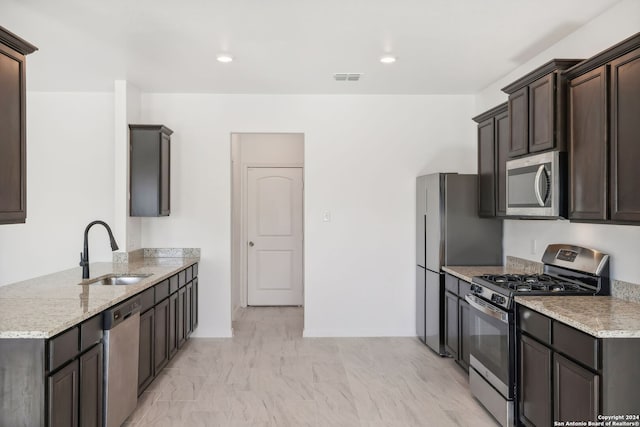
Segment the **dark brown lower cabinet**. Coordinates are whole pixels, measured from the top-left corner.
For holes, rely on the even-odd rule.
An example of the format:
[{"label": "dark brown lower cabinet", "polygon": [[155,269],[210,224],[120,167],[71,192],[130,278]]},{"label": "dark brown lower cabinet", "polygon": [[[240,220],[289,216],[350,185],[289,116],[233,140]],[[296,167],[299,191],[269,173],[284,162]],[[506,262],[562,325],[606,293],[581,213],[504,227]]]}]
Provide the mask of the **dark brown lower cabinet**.
[{"label": "dark brown lower cabinet", "polygon": [[156,374],[162,370],[169,360],[169,323],[170,319],[169,306],[169,300],[168,298],[155,305],[154,336],[154,373]]},{"label": "dark brown lower cabinet", "polygon": [[520,422],[527,426],[548,426],[558,422],[578,421],[587,422],[601,421],[598,416],[605,415],[636,414],[640,408],[636,390],[640,381],[640,338],[598,338],[518,304],[517,311],[518,385],[517,396]]},{"label": "dark brown lower cabinet", "polygon": [[599,376],[564,357],[556,353],[553,357],[554,367],[554,421],[596,420],[599,413]]},{"label": "dark brown lower cabinet", "polygon": [[185,327],[185,337],[189,338],[192,332],[193,328],[192,316],[193,298],[193,283],[189,282],[186,286],[186,292],[185,299],[186,297],[185,306],[185,321],[184,319]]},{"label": "dark brown lower cabinet", "polygon": [[98,344],[88,351],[80,356],[79,360],[80,378],[79,409],[80,407],[80,427],[102,427],[103,363],[103,349],[102,344]]},{"label": "dark brown lower cabinet", "polygon": [[48,427],[78,427],[78,389],[79,363],[77,359],[71,362],[54,374],[48,377]]},{"label": "dark brown lower cabinet", "polygon": [[446,324],[445,331],[445,346],[446,350],[453,358],[458,359],[459,355],[458,353],[459,341],[459,326],[458,319],[459,321],[458,306],[458,296],[450,292],[445,292],[445,320]]},{"label": "dark brown lower cabinet", "polygon": [[176,354],[178,349],[177,340],[177,325],[178,303],[178,296],[177,292],[172,294],[169,298],[169,320],[168,343],[168,358],[171,359]]},{"label": "dark brown lower cabinet", "polygon": [[196,329],[198,325],[198,279],[194,278],[193,282],[193,286],[192,315],[192,330]]},{"label": "dark brown lower cabinet", "polygon": [[468,371],[470,362],[470,356],[469,347],[470,343],[469,314],[469,305],[463,297],[458,300],[459,326],[459,358],[458,362],[464,369]]},{"label": "dark brown lower cabinet", "polygon": [[176,337],[177,341],[177,347],[180,349],[186,340],[185,316],[186,310],[186,288],[184,287],[179,289],[177,297],[178,298],[177,305]]},{"label": "dark brown lower cabinet", "polygon": [[154,332],[154,318],[155,312],[153,308],[143,313],[140,318],[139,352],[138,381],[138,394],[140,395],[152,381],[154,377],[154,350],[153,346]]},{"label": "dark brown lower cabinet", "polygon": [[541,427],[550,426],[552,422],[551,404],[552,398],[551,380],[552,376],[552,350],[532,339],[526,336],[520,336],[519,348],[520,359],[519,368],[519,404],[520,420],[524,425]]}]

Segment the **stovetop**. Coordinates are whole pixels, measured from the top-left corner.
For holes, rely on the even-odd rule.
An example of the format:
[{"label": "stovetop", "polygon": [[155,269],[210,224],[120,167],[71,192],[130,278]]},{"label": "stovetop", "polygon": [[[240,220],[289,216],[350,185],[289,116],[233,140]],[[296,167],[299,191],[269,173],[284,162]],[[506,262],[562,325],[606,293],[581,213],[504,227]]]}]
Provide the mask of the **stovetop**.
[{"label": "stovetop", "polygon": [[536,274],[530,275],[522,274],[485,275],[473,277],[471,288],[471,292],[476,296],[495,305],[508,309],[513,308],[513,297],[517,295],[609,295],[610,290],[609,269],[609,256],[599,251],[567,244],[550,244],[542,257],[544,274]]},{"label": "stovetop", "polygon": [[519,295],[534,295],[538,296],[547,295],[594,295],[596,290],[564,279],[546,274],[525,275],[513,274],[507,274],[505,275],[485,275],[473,277],[471,288],[473,294],[506,309],[511,309],[513,306],[513,297]]},{"label": "stovetop", "polygon": [[589,289],[563,279],[554,277],[546,274],[535,274],[531,275],[517,274],[507,274],[503,275],[484,275],[477,277],[493,285],[498,288],[505,291],[506,294],[535,293],[551,293],[555,294],[564,293],[577,293],[592,292]]}]

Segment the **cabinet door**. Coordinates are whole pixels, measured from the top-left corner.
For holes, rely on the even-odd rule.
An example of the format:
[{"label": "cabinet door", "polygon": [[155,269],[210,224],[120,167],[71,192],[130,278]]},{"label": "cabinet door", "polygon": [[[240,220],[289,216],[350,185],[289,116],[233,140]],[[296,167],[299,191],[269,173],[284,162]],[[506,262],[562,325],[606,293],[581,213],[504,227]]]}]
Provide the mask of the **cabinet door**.
[{"label": "cabinet door", "polygon": [[508,152],[510,158],[522,155],[528,153],[528,139],[529,135],[528,126],[528,109],[529,105],[528,98],[528,87],[525,87],[508,96],[508,103],[510,143]]},{"label": "cabinet door", "polygon": [[496,186],[496,216],[506,216],[506,163],[508,159],[509,151],[509,114],[507,110],[506,112],[496,115],[495,120],[495,139],[496,161],[496,172],[495,176]]},{"label": "cabinet door", "polygon": [[0,224],[15,223],[24,223],[26,216],[26,157],[25,134],[25,60],[24,56],[10,48],[0,44],[0,184]]},{"label": "cabinet door", "polygon": [[76,359],[48,378],[48,423],[49,427],[78,427],[78,385],[79,367],[78,360]]},{"label": "cabinet door", "polygon": [[554,421],[574,421],[578,420],[585,421],[595,421],[599,413],[599,376],[556,353],[554,355]]},{"label": "cabinet door", "polygon": [[552,422],[552,352],[549,348],[522,334],[519,339],[520,362],[519,371],[519,399],[520,421],[526,425],[539,427],[550,426]]},{"label": "cabinet door", "polygon": [[199,289],[198,278],[196,277],[193,281],[193,288],[192,315],[192,319],[193,325],[192,330],[196,329],[198,325],[198,295]]},{"label": "cabinet door", "polygon": [[141,394],[151,382],[153,379],[153,373],[154,363],[153,359],[154,355],[154,348],[153,344],[154,334],[154,309],[152,308],[141,315],[140,320],[139,354],[138,379],[138,394]]},{"label": "cabinet door", "polygon": [[186,287],[185,304],[185,338],[189,338],[192,332],[193,323],[192,322],[193,293],[193,283],[189,282]]},{"label": "cabinet door", "polygon": [[495,216],[495,150],[494,127],[494,117],[486,120],[478,125],[478,189],[479,193],[478,202],[478,215],[484,217],[491,217]]},{"label": "cabinet door", "polygon": [[446,350],[453,358],[458,359],[459,355],[458,345],[459,333],[458,300],[458,296],[449,292],[445,292],[445,346]]},{"label": "cabinet door", "polygon": [[640,130],[640,49],[637,49],[611,63],[611,154],[611,219],[617,221],[631,221],[640,222],[640,193],[637,188],[640,181],[640,168],[638,168],[638,159],[640,159],[640,142],[638,137]]},{"label": "cabinet door", "polygon": [[79,360],[80,366],[80,398],[79,402],[80,414],[80,426],[85,427],[102,427],[102,413],[103,367],[102,344],[97,344],[90,350],[82,355]]},{"label": "cabinet door", "polygon": [[170,326],[169,299],[165,299],[155,306],[154,323],[154,375],[157,375],[164,367],[168,363],[169,357],[169,338]]},{"label": "cabinet door", "polygon": [[169,308],[168,341],[168,356],[170,360],[176,353],[178,349],[177,342],[177,325],[178,303],[178,293],[175,293],[170,296],[169,301]]},{"label": "cabinet door", "polygon": [[161,133],[161,153],[160,190],[160,215],[170,215],[170,136],[164,133]]},{"label": "cabinet door", "polygon": [[469,308],[469,304],[462,297],[458,301],[459,325],[459,363],[464,369],[468,371],[470,362],[470,355],[469,351],[470,345]]},{"label": "cabinet door", "polygon": [[176,331],[177,345],[180,349],[186,340],[185,329],[186,298],[186,288],[184,287],[178,291],[177,312]]},{"label": "cabinet door", "polygon": [[554,120],[555,114],[555,85],[556,73],[551,73],[529,85],[529,152],[535,152],[542,151],[554,148],[555,144],[555,140],[556,124]]},{"label": "cabinet door", "polygon": [[607,183],[607,110],[607,68],[603,66],[570,81],[568,85],[569,89],[569,177],[570,183],[569,206],[569,219],[598,220],[603,220],[607,219],[608,188]]}]

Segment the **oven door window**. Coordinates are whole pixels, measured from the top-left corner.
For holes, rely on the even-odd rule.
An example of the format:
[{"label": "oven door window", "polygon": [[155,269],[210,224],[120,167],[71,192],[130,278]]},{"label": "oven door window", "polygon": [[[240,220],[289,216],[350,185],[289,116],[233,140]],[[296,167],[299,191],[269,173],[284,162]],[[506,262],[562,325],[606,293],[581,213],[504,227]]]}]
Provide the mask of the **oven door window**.
[{"label": "oven door window", "polygon": [[505,388],[509,386],[510,361],[509,357],[510,347],[510,331],[509,324],[486,314],[471,306],[470,315],[470,354],[476,358],[477,360],[503,383]]}]

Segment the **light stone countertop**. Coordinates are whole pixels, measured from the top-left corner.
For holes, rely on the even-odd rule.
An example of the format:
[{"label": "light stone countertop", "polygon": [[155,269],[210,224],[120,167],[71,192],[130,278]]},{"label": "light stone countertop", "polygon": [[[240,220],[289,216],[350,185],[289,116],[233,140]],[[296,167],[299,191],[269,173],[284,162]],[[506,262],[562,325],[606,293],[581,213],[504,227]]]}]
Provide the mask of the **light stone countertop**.
[{"label": "light stone countertop", "polygon": [[91,279],[108,274],[152,274],[134,285],[80,285],[83,270],[79,267],[0,287],[0,338],[49,338],[156,284],[183,269],[198,262],[200,258],[146,258],[130,263],[90,263]]},{"label": "light stone countertop", "polygon": [[515,301],[520,304],[598,338],[640,338],[640,303],[625,301],[611,296],[516,296]]},{"label": "light stone countertop", "polygon": [[472,276],[479,276],[485,274],[493,274],[497,275],[502,274],[529,274],[523,268],[506,266],[447,266],[441,268],[442,270],[468,282],[472,282]]}]

